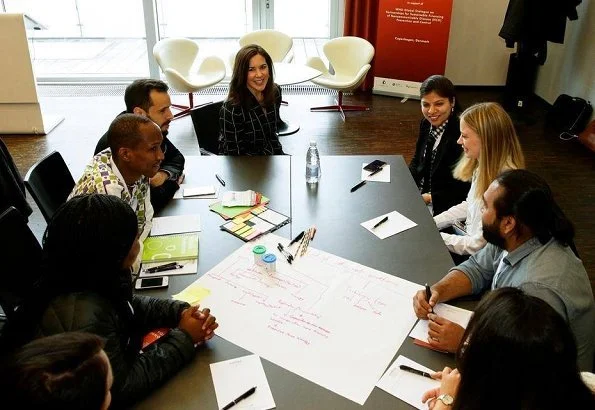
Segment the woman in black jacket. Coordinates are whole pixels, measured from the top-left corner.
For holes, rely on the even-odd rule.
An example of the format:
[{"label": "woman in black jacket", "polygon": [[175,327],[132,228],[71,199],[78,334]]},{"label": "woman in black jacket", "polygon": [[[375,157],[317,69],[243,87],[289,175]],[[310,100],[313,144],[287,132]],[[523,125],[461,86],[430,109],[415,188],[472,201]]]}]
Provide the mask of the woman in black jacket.
[{"label": "woman in black jacket", "polygon": [[452,82],[442,75],[432,75],[422,83],[420,90],[421,107],[424,117],[421,121],[419,135],[414,156],[409,166],[410,171],[421,193],[425,203],[432,206],[433,215],[437,215],[457,204],[464,201],[470,188],[470,183],[457,180],[453,177],[452,172],[462,153],[462,147],[456,143],[460,134],[456,108],[455,91]]},{"label": "woman in black jacket", "polygon": [[[105,350],[111,362],[114,378],[112,393],[114,406],[127,406],[144,397],[168,379],[193,358],[196,345],[210,339],[218,325],[208,309],[200,311],[184,302],[133,295],[132,286],[131,267],[139,251],[136,215],[129,205],[114,196],[91,194],[73,198],[59,208],[46,229],[43,240],[44,250],[44,262],[40,281],[19,312],[20,316],[7,330],[9,339],[18,345],[31,339],[68,331],[82,331],[96,334],[106,339]],[[153,329],[161,327],[172,328],[169,333],[140,353],[143,336]]]},{"label": "woman in black jacket", "polygon": [[238,52],[235,59],[232,77],[229,88],[229,94],[220,111],[219,120],[220,127],[219,148],[219,155],[283,155],[283,150],[277,134],[277,124],[279,120],[279,109],[281,102],[281,88],[274,83],[273,64],[271,57],[262,47],[253,44],[242,47]]}]

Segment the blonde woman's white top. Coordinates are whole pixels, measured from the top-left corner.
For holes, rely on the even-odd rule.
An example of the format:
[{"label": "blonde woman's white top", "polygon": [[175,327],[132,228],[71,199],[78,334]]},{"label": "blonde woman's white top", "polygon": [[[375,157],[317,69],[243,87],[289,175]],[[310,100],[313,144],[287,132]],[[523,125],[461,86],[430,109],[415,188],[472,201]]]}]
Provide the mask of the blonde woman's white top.
[{"label": "blonde woman's white top", "polygon": [[482,214],[481,209],[483,204],[481,197],[476,197],[477,173],[476,169],[473,174],[470,188],[466,200],[452,207],[433,218],[439,230],[452,225],[456,221],[465,221],[467,235],[461,235],[440,233],[447,247],[451,252],[462,255],[473,254],[485,246],[486,242],[483,237],[482,224]]}]

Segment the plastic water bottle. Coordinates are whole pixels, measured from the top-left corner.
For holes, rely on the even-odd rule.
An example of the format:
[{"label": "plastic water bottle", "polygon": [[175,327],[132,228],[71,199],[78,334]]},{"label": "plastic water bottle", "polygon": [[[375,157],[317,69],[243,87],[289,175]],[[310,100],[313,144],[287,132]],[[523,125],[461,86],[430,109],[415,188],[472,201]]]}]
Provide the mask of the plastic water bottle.
[{"label": "plastic water bottle", "polygon": [[310,145],[306,157],[306,182],[311,184],[315,184],[319,181],[321,174],[320,161],[319,154],[316,141],[310,141]]}]

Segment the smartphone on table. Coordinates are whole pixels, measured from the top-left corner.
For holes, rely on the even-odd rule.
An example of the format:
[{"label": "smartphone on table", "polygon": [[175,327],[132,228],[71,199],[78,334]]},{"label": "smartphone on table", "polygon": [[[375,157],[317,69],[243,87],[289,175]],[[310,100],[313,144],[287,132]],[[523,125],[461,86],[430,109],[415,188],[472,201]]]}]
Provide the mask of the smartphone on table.
[{"label": "smartphone on table", "polygon": [[363,169],[366,171],[371,172],[375,171],[378,169],[383,167],[386,163],[386,162],[379,160],[375,160],[365,166],[364,167]]},{"label": "smartphone on table", "polygon": [[140,278],[136,280],[135,289],[139,290],[168,287],[169,276],[163,276],[161,277],[156,277]]}]

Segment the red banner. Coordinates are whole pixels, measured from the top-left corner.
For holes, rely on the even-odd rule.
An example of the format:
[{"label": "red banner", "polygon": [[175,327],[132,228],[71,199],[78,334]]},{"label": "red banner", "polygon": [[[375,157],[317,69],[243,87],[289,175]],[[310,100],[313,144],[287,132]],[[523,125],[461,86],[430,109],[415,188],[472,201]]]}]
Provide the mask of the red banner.
[{"label": "red banner", "polygon": [[374,92],[381,94],[398,95],[419,97],[419,84],[432,74],[444,74],[449,36],[452,6],[452,0],[425,0],[421,1],[407,0],[379,0],[378,28],[375,49],[375,77]]}]

